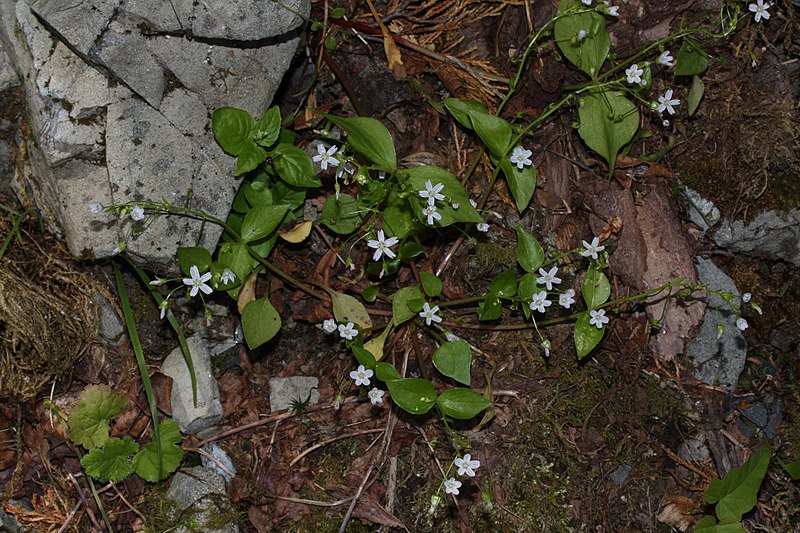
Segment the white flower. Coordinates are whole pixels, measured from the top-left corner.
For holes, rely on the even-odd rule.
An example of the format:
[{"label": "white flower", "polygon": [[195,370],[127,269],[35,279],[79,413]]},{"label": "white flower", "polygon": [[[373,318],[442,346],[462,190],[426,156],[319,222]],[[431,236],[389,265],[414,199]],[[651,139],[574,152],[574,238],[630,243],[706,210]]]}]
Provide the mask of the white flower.
[{"label": "white flower", "polygon": [[587,34],[586,30],[582,29],[580,29],[577,34],[576,37],[577,41],[582,41],[587,35]]},{"label": "white flower", "polygon": [[97,202],[90,202],[88,205],[89,211],[90,209],[91,214],[95,215],[99,214],[103,212],[103,207],[101,203]]},{"label": "white flower", "polygon": [[673,60],[674,62],[674,57],[670,55],[670,50],[666,50],[660,54],[656,61],[658,63],[665,66],[670,67],[674,66]]},{"label": "white flower", "polygon": [[596,326],[598,329],[602,329],[604,324],[609,323],[609,318],[605,316],[605,309],[601,309],[597,310],[590,310],[590,319],[589,323]]},{"label": "white flower", "polygon": [[571,307],[571,305],[575,303],[574,297],[576,292],[572,289],[569,289],[563,293],[559,294],[559,305],[567,309]]},{"label": "white flower", "polygon": [[587,6],[591,6],[592,0],[581,0],[582,3]]},{"label": "white flower", "polygon": [[489,224],[487,223],[479,223],[476,225],[476,229],[481,232],[485,233],[489,231]]},{"label": "white flower", "polygon": [[532,311],[537,311],[541,313],[545,313],[545,308],[550,306],[552,303],[547,300],[547,291],[541,291],[538,293],[533,295],[531,301],[529,305]]},{"label": "white flower", "polygon": [[438,506],[441,502],[441,498],[437,495],[433,495],[432,497],[431,495],[431,503],[428,511],[430,515],[431,514],[435,514],[434,513],[438,507]]},{"label": "white flower", "polygon": [[478,206],[477,202],[473,199],[470,199],[469,201],[470,205],[474,208],[477,208]]},{"label": "white flower", "polygon": [[590,244],[585,241],[581,241],[585,249],[580,253],[584,257],[590,257],[595,260],[599,259],[598,258],[598,253],[604,250],[604,246],[599,246],[599,238],[595,236]]},{"label": "white flower", "polygon": [[318,155],[312,157],[312,161],[320,163],[320,167],[324,172],[329,166],[335,167],[339,165],[339,161],[334,156],[338,151],[338,147],[334,145],[326,150],[324,144],[318,142],[317,147]]},{"label": "white flower", "polygon": [[675,111],[673,107],[678,105],[682,102],[678,99],[673,99],[673,90],[668,88],[663,96],[659,96],[658,100],[658,104],[657,111],[662,114],[665,110],[670,114],[675,114]]},{"label": "white flower", "polygon": [[220,281],[225,285],[236,282],[236,277],[235,273],[228,268],[225,268],[221,275]]},{"label": "white flower", "polygon": [[533,155],[531,151],[519,146],[515,146],[513,150],[511,155],[509,159],[511,163],[516,165],[519,170],[521,170],[526,166],[532,165],[532,161],[530,160],[530,156]]},{"label": "white flower", "polygon": [[618,17],[618,11],[619,7],[617,6],[610,6],[608,1],[604,1],[605,11],[607,15],[612,16]]},{"label": "white flower", "polygon": [[384,180],[386,177],[386,171],[381,171],[383,170],[379,171],[377,176],[379,180]]},{"label": "white flower", "polygon": [[376,240],[368,240],[367,246],[376,250],[373,256],[373,261],[378,261],[381,257],[383,255],[390,259],[396,257],[396,254],[389,248],[395,245],[399,242],[396,236],[385,238],[384,230],[378,230]]},{"label": "white flower", "polygon": [[130,215],[131,219],[138,222],[144,220],[145,216],[144,208],[138,205],[134,205],[131,210]]},{"label": "white flower", "polygon": [[631,84],[637,83],[640,84],[642,83],[642,75],[645,71],[643,69],[639,68],[638,64],[632,64],[629,68],[625,70],[626,78],[628,83]]},{"label": "white flower", "polygon": [[756,0],[756,4],[750,4],[748,7],[749,11],[754,12],[754,19],[757,24],[762,19],[767,20],[771,17],[767,10],[773,5],[763,0]]},{"label": "white flower", "polygon": [[544,357],[549,358],[552,346],[549,340],[546,339],[541,342],[541,347],[543,348],[544,352]]},{"label": "white flower", "polygon": [[355,371],[351,371],[349,375],[355,382],[356,386],[360,386],[362,385],[367,386],[371,383],[369,378],[373,376],[373,371],[370,369],[366,369],[363,365],[359,365]]},{"label": "white flower", "polygon": [[751,307],[760,315],[764,314],[760,306],[756,303],[750,303]]},{"label": "white flower", "polygon": [[662,122],[662,126],[665,127],[665,128],[670,126],[670,121],[668,119],[664,119]]},{"label": "white flower", "polygon": [[164,300],[163,300],[159,306],[160,310],[160,319],[163,320],[166,314],[166,312],[168,304],[168,300],[166,299]]},{"label": "white flower", "polygon": [[558,270],[557,266],[553,266],[549,271],[546,271],[542,268],[539,269],[539,273],[542,277],[537,278],[536,283],[545,285],[548,291],[552,289],[554,284],[556,285],[561,283],[562,280],[556,276]]},{"label": "white flower", "polygon": [[459,209],[460,205],[459,203],[454,203],[456,202],[452,203],[451,204],[452,209],[457,210]]},{"label": "white flower", "polygon": [[433,225],[435,220],[441,220],[441,215],[438,211],[435,205],[428,205],[423,209],[422,214],[427,217],[427,225]]},{"label": "white flower", "polygon": [[[336,170],[335,177],[337,180],[342,178],[345,173],[353,175],[356,169],[353,165],[352,166],[348,160]],[[347,183],[347,180],[344,181]]]},{"label": "white flower", "polygon": [[752,296],[751,293],[747,292],[743,294],[742,293],[741,299],[743,303],[747,303],[751,301]]},{"label": "white flower", "polygon": [[444,484],[445,491],[447,494],[458,495],[459,493],[459,487],[461,487],[462,483],[454,478],[450,478],[446,480],[445,479]]},{"label": "white flower", "polygon": [[749,325],[746,319],[742,317],[739,317],[736,321],[736,325],[739,330],[743,331],[747,329]]},{"label": "white flower", "polygon": [[456,342],[460,340],[460,338],[456,335],[450,332],[446,332],[448,333],[445,333],[445,337],[448,342]]},{"label": "white flower", "polygon": [[456,458],[454,462],[455,465],[458,469],[458,475],[462,476],[465,474],[470,477],[475,477],[475,469],[479,468],[481,463],[477,460],[472,460],[471,455],[466,453],[462,458]]},{"label": "white flower", "polygon": [[191,288],[190,293],[190,297],[193,297],[197,295],[198,291],[202,291],[205,294],[212,294],[212,288],[205,283],[210,280],[212,276],[211,272],[206,272],[201,276],[198,268],[195,264],[190,267],[190,278],[183,278],[183,283]]},{"label": "white flower", "polygon": [[349,340],[353,340],[358,334],[357,330],[352,322],[348,322],[347,324],[339,324],[337,328],[339,333],[340,337]]},{"label": "white flower", "polygon": [[368,396],[372,404],[383,404],[383,397],[385,393],[383,390],[377,388],[373,388],[368,392]]},{"label": "white flower", "polygon": [[434,185],[429,179],[425,183],[425,190],[418,191],[418,195],[423,198],[427,198],[429,205],[433,205],[436,200],[443,200],[446,198],[441,193],[445,186],[441,183]]},{"label": "white flower", "polygon": [[432,308],[428,302],[423,303],[423,310],[419,314],[420,317],[425,319],[426,325],[430,326],[432,321],[438,323],[442,322],[442,318],[436,314],[439,310],[438,305],[434,305]]},{"label": "white flower", "polygon": [[329,334],[337,331],[338,326],[335,320],[333,319],[326,319],[323,323],[322,330]]}]

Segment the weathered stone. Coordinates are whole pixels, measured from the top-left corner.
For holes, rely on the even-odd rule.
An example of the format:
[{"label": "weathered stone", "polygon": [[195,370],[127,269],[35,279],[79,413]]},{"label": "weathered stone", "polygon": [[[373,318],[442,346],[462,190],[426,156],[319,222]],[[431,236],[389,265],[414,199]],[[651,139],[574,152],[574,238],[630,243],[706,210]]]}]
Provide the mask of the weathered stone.
[{"label": "weathered stone", "polygon": [[19,78],[11,62],[10,58],[4,48],[0,45],[0,92],[5,91],[12,87],[16,86],[20,83]]},{"label": "weathered stone", "polygon": [[[694,366],[694,374],[696,378],[708,384],[722,387],[731,392],[735,389],[740,375],[744,367],[747,353],[747,342],[736,324],[738,315],[732,307],[741,305],[739,292],[732,280],[709,260],[697,257],[697,262],[699,281],[712,289],[733,294],[731,301],[727,302],[717,295],[710,295],[705,317],[697,335],[686,347],[686,352]],[[718,328],[720,324],[725,330],[719,335]]]},{"label": "weathered stone", "polygon": [[270,394],[270,410],[275,411],[291,408],[294,402],[298,400],[302,402],[308,399],[310,405],[318,403],[320,397],[317,388],[319,383],[317,377],[303,376],[294,376],[282,378],[273,378],[269,380]]},{"label": "weathered stone", "polygon": [[[194,512],[193,517],[199,527],[192,527],[191,530],[185,526],[176,527],[173,531],[177,533],[185,533],[199,531],[206,533],[238,533],[239,529],[236,524],[228,524],[221,527],[208,528],[205,523],[213,516],[219,518],[220,514],[229,513],[234,514],[233,506],[227,496],[223,478],[210,470],[199,466],[179,470],[173,477],[166,495],[174,500],[182,512],[191,508]],[[175,517],[177,522],[179,517]],[[219,522],[218,518],[214,522]]]},{"label": "weathered stone", "polygon": [[[194,244],[201,224],[178,216],[162,217],[134,227],[130,218],[118,222],[104,215],[91,220],[86,213],[87,202],[94,201],[107,205],[136,201],[167,201],[225,219],[239,181],[232,176],[234,159],[222,153],[209,130],[212,110],[225,105],[244,108],[257,117],[265,111],[297,47],[303,17],[310,10],[309,0],[289,0],[285,3],[242,0],[228,2],[80,0],[68,4],[57,0],[0,0],[0,40],[25,88],[31,135],[25,151],[28,155],[15,179],[14,188],[24,204],[35,206],[53,231],[63,232],[72,254],[98,258],[112,255],[122,240],[131,256],[142,265],[157,270],[175,272],[174,257],[177,246]],[[199,245],[213,248],[222,230],[218,226],[206,225]]]},{"label": "weathered stone", "polygon": [[209,350],[204,339],[199,334],[186,339],[190,351],[197,382],[197,405],[194,404],[190,374],[189,370],[180,347],[172,351],[162,364],[161,371],[173,379],[171,395],[172,415],[184,433],[195,434],[216,424],[223,417],[223,409],[220,401],[218,385],[211,372],[211,363]]},{"label": "weathered stone", "polygon": [[702,233],[704,233],[719,222],[720,218],[720,214],[719,210],[711,201],[707,200],[695,191],[687,187],[683,187],[682,192],[687,201],[687,210],[690,220],[699,227]]},{"label": "weathered stone", "polygon": [[769,259],[786,261],[800,267],[800,210],[794,209],[782,214],[771,211],[760,213],[751,223],[746,224],[742,221],[734,221],[724,220],[714,236],[714,240],[719,247],[735,252],[752,253]]}]

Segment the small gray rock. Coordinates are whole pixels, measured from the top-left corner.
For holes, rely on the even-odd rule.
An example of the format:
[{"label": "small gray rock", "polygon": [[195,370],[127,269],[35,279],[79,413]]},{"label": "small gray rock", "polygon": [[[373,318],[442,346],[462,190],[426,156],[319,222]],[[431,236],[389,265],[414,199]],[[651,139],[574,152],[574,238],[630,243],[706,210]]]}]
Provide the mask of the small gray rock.
[{"label": "small gray rock", "polygon": [[690,220],[698,226],[703,233],[718,223],[720,219],[720,213],[717,207],[710,201],[705,199],[697,192],[685,186],[682,191],[688,203],[687,209]]},{"label": "small gray rock", "polygon": [[629,476],[632,470],[632,466],[626,463],[622,463],[608,476],[610,480],[617,485],[623,485]]},{"label": "small gray rock", "polygon": [[[192,507],[199,512],[194,517],[200,525],[200,529],[192,528],[190,532],[213,533],[238,533],[239,529],[236,524],[229,524],[222,527],[213,529],[204,527],[204,522],[208,521],[211,514],[218,515],[222,512],[233,511],[232,506],[227,496],[223,478],[210,470],[199,466],[179,470],[171,480],[167,495],[174,500],[182,511]],[[189,529],[185,527],[180,527],[174,530],[177,533],[189,533]]]},{"label": "small gray rock", "polygon": [[302,376],[292,376],[294,377],[277,378],[273,378],[269,380],[270,394],[270,407],[272,412],[290,408],[295,400],[305,401],[308,397],[310,405],[318,403],[320,397],[317,389],[319,382],[316,377]]},{"label": "small gray rock", "polygon": [[180,347],[173,350],[163,363],[161,369],[163,373],[173,379],[171,397],[173,417],[185,434],[195,434],[214,425],[222,419],[223,409],[220,401],[218,385],[211,372],[211,357],[205,340],[199,335],[194,335],[186,340],[191,354],[197,382],[197,405],[194,406],[190,374]]},{"label": "small gray rock", "polygon": [[763,212],[747,225],[741,221],[724,221],[714,236],[714,240],[719,247],[736,252],[752,253],[772,259],[776,259],[786,261],[800,267],[800,210],[793,209],[781,215],[773,211]]},{"label": "small gray rock", "polygon": [[[721,386],[730,391],[735,389],[740,375],[744,367],[747,353],[747,344],[743,335],[736,325],[737,314],[731,304],[741,305],[739,292],[732,280],[709,260],[698,257],[697,262],[699,281],[712,289],[733,293],[732,302],[726,302],[718,296],[711,295],[704,319],[697,336],[686,345],[686,352],[694,366],[694,374],[696,378],[710,385]],[[719,336],[718,327],[720,323],[724,328],[723,334]]]}]

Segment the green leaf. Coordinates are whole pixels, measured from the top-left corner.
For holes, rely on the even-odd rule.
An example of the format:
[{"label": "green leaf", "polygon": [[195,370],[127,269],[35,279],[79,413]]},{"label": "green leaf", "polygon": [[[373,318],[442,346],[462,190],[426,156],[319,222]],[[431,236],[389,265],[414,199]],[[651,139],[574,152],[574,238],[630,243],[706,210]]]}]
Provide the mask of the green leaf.
[{"label": "green leaf", "polygon": [[379,293],[380,287],[379,285],[374,284],[366,287],[362,290],[361,295],[364,300],[370,303],[375,302]]},{"label": "green leaf", "polygon": [[383,212],[382,219],[384,225],[390,233],[399,239],[403,239],[413,233],[415,229],[415,220],[413,212],[409,204],[405,199],[400,203],[387,205],[386,209]]},{"label": "green leaf", "polygon": [[411,286],[399,289],[392,297],[392,303],[393,321],[396,326],[401,324],[415,317],[424,304],[424,297],[418,285]]},{"label": "green leaf", "polygon": [[355,151],[365,156],[377,166],[385,170],[393,171],[397,169],[396,154],[392,138],[387,128],[378,120],[367,117],[344,118],[323,114],[328,119],[348,133],[348,145]]},{"label": "green leaf", "polygon": [[468,343],[462,339],[455,342],[447,342],[441,345],[441,347],[435,351],[432,358],[434,366],[444,375],[453,379],[465,385],[469,386],[471,381],[471,351]]},{"label": "green leaf", "polygon": [[609,176],[613,173],[618,150],[632,139],[639,126],[639,115],[635,105],[618,92],[608,91],[599,91],[590,93],[581,99],[580,106],[578,111],[580,124],[578,130],[581,137],[590,148],[605,158],[609,166]]},{"label": "green leaf", "polygon": [[339,199],[332,195],[327,198],[321,213],[320,222],[333,231],[340,234],[345,235],[349,234],[356,230],[362,223],[362,219],[357,202],[354,198],[346,194],[340,194]]},{"label": "green leaf", "polygon": [[246,143],[252,142],[250,135],[254,123],[253,119],[247,111],[231,107],[222,107],[214,111],[212,115],[212,129],[215,137],[221,148],[226,152],[232,155],[237,156],[241,153]]},{"label": "green leaf", "polygon": [[276,230],[283,220],[288,210],[288,206],[284,205],[273,205],[271,206],[257,206],[252,208],[246,215],[242,224],[241,237],[245,242],[250,243],[258,240],[269,235]]},{"label": "green leaf", "polygon": [[474,113],[486,113],[488,108],[482,103],[475,100],[464,100],[453,98],[444,99],[444,104],[447,109],[460,124],[466,128],[473,130],[473,126],[471,116]]},{"label": "green leaf", "polygon": [[800,461],[796,461],[789,464],[784,465],[785,470],[789,473],[793,480],[797,480],[800,479]]},{"label": "green leaf", "polygon": [[718,524],[716,520],[713,516],[707,516],[696,523],[694,531],[696,533],[747,533],[742,524],[739,520],[729,521],[722,521]]},{"label": "green leaf", "polygon": [[147,482],[157,482],[162,480],[178,469],[183,458],[183,451],[178,444],[181,440],[180,430],[176,422],[168,418],[160,423],[161,462],[159,460],[158,447],[155,441],[150,442],[134,457],[133,464],[135,472]]},{"label": "green leaf", "polygon": [[346,323],[351,322],[363,329],[367,329],[372,327],[372,323],[367,310],[364,305],[355,298],[349,295],[341,293],[328,289],[332,299],[333,313],[335,318],[338,323]]},{"label": "green leaf", "polygon": [[495,293],[490,291],[478,305],[478,318],[482,321],[495,320],[501,318],[502,314],[502,306],[500,300]]},{"label": "green leaf", "polygon": [[492,403],[476,392],[470,389],[462,388],[453,388],[443,392],[438,398],[437,401],[439,408],[444,415],[457,419],[465,420],[472,418],[484,410],[492,405]]},{"label": "green leaf", "polygon": [[248,203],[248,207],[241,210],[241,212],[245,213],[253,206],[268,206],[276,204],[271,190],[265,182],[254,182],[252,183],[244,183],[241,188],[242,194]]},{"label": "green leaf", "polygon": [[291,144],[280,143],[275,149],[277,156],[274,161],[276,170],[280,178],[292,186],[305,188],[318,187],[322,185],[314,170],[313,162],[306,152]]},{"label": "green leaf", "polygon": [[376,363],[376,359],[371,352],[361,347],[352,344],[351,349],[358,363],[366,368],[371,369],[375,367]]},{"label": "green leaf", "polygon": [[271,189],[275,204],[279,204],[288,205],[293,210],[298,209],[305,205],[306,191],[302,189],[299,189],[284,182],[276,182]]},{"label": "green leaf", "polygon": [[385,383],[398,379],[402,379],[402,377],[399,373],[394,366],[389,363],[383,362],[378,362],[375,366],[375,374],[377,378]]},{"label": "green leaf", "polygon": [[440,297],[443,286],[442,281],[434,274],[424,271],[419,274],[424,292],[431,298]]},{"label": "green leaf", "polygon": [[364,344],[364,348],[370,352],[374,357],[376,361],[382,360],[384,356],[384,348],[386,340],[391,330],[391,322],[390,325],[386,327],[382,333],[376,337],[372,338]]},{"label": "green leaf", "polygon": [[537,181],[537,174],[536,169],[533,165],[524,167],[520,170],[516,165],[511,163],[507,156],[500,160],[500,166],[505,176],[511,192],[517,206],[518,213],[524,211],[528,206],[534,194]]},{"label": "green leaf", "polygon": [[695,75],[687,98],[688,110],[688,116],[693,116],[701,101],[704,91],[704,84],[702,80],[699,76]]},{"label": "green leaf", "polygon": [[581,292],[588,309],[594,309],[606,302],[610,295],[610,285],[608,279],[602,271],[594,267],[590,267],[587,272],[582,285]]},{"label": "green leaf", "polygon": [[486,146],[491,155],[499,159],[504,157],[510,148],[510,144],[513,133],[511,125],[504,119],[487,113],[471,112],[470,116],[475,131]]},{"label": "green leaf", "polygon": [[249,302],[244,308],[242,314],[242,326],[245,339],[249,348],[254,349],[260,346],[270,340],[279,332],[281,325],[281,320],[280,316],[267,297],[265,297]]},{"label": "green leaf", "polygon": [[280,110],[277,106],[273,106],[265,112],[263,116],[254,125],[251,134],[255,142],[260,145],[266,147],[272,146],[277,140],[279,136],[281,121]]},{"label": "green leaf", "polygon": [[518,293],[522,302],[521,308],[526,319],[530,319],[531,314],[531,310],[529,306],[533,294],[536,294],[542,290],[536,282],[537,276],[532,273],[528,272],[521,277],[520,277],[518,285]]},{"label": "green leaf", "polygon": [[243,144],[238,156],[236,168],[234,174],[235,176],[239,176],[253,170],[266,159],[267,152],[255,143],[252,139],[248,139]]},{"label": "green leaf", "polygon": [[220,246],[220,251],[218,255],[219,262],[232,270],[239,280],[243,281],[249,276],[253,269],[258,263],[249,253],[246,245],[239,243],[226,243]]},{"label": "green leaf", "polygon": [[770,449],[765,446],[752,456],[739,468],[732,468],[722,480],[713,480],[704,494],[707,502],[711,504],[716,503],[716,513],[720,521],[740,520],[743,514],[747,513],[755,507],[757,500],[757,495],[769,465],[772,453]]},{"label": "green leaf", "polygon": [[436,392],[430,381],[420,378],[401,378],[385,382],[394,402],[405,411],[417,415],[426,413],[436,404]]},{"label": "green leaf", "polygon": [[683,43],[679,52],[675,65],[675,76],[693,76],[701,74],[707,69],[709,62],[709,57],[702,48],[702,45],[693,39],[686,38]]},{"label": "green leaf", "polygon": [[[565,57],[574,65],[592,78],[596,78],[608,54],[611,44],[604,17],[595,12],[586,12],[564,16],[556,21],[554,27],[555,40]],[[562,0],[557,14],[561,15],[570,10],[581,9],[586,7],[581,4],[580,0]],[[582,30],[587,34],[582,40],[578,40],[578,33]]]},{"label": "green leaf", "polygon": [[508,269],[496,277],[492,282],[490,286],[490,292],[502,298],[510,298],[517,294],[517,283],[515,269]]},{"label": "green leaf", "polygon": [[132,457],[139,451],[139,447],[131,436],[127,436],[123,439],[115,438],[108,439],[102,447],[93,449],[81,458],[81,464],[89,476],[104,482],[111,481],[116,483],[122,481],[133,472],[133,464]]},{"label": "green leaf", "polygon": [[[443,218],[435,224],[441,227],[449,225],[455,222],[476,223],[483,223],[483,218],[469,202],[469,195],[460,181],[447,171],[439,167],[431,166],[423,166],[407,169],[403,173],[407,179],[406,185],[410,193],[408,198],[413,208],[414,213],[424,225],[427,219],[422,215],[422,211],[427,205],[427,200],[420,197],[417,192],[425,189],[425,182],[429,181],[434,185],[440,183],[444,185],[442,192],[447,201],[441,201],[436,204],[438,211]],[[458,209],[452,209],[452,203],[458,204]]]},{"label": "green leaf", "polygon": [[535,238],[518,224],[516,225],[517,240],[517,259],[521,267],[527,272],[534,272],[544,264],[544,252],[541,246]]},{"label": "green leaf", "polygon": [[190,272],[191,266],[197,266],[200,273],[206,272],[212,263],[212,258],[210,252],[206,249],[202,247],[179,247],[177,252],[180,268],[184,275],[190,276]]},{"label": "green leaf", "polygon": [[128,406],[127,398],[115,392],[107,385],[88,386],[81,394],[78,402],[70,413],[68,421],[70,439],[75,443],[83,446],[88,449],[96,448],[101,446],[109,439],[109,421],[115,418],[127,410]]},{"label": "green leaf", "polygon": [[574,340],[578,358],[580,360],[591,352],[599,343],[602,339],[605,331],[605,326],[599,328],[589,323],[591,318],[589,312],[585,311],[579,315],[575,325]]},{"label": "green leaf", "polygon": [[399,250],[398,257],[401,260],[405,260],[410,259],[424,253],[426,249],[418,243],[414,241],[409,241],[402,244]]}]

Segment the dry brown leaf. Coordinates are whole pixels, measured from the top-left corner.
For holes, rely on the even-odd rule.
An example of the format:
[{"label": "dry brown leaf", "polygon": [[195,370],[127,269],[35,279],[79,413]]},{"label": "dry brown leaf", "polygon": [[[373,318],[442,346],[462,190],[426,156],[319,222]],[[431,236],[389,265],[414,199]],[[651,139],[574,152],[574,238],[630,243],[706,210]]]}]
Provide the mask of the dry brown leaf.
[{"label": "dry brown leaf", "polygon": [[678,529],[681,531],[687,531],[696,520],[696,516],[702,512],[697,501],[687,497],[681,496],[665,496],[663,503],[663,508],[656,518],[661,522]]},{"label": "dry brown leaf", "polygon": [[237,301],[237,308],[240,315],[242,315],[244,309],[247,304],[256,299],[255,292],[255,285],[257,276],[252,276],[246,280],[241,289]]},{"label": "dry brown leaf", "polygon": [[278,235],[288,242],[295,244],[304,241],[309,235],[313,226],[313,222],[308,220],[302,220],[285,231],[279,231]]}]

